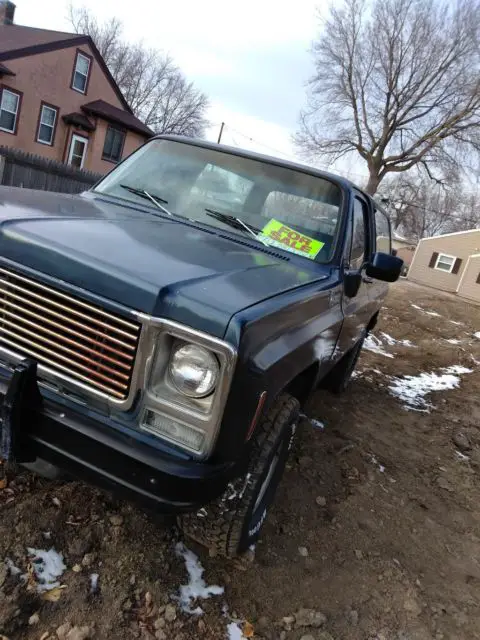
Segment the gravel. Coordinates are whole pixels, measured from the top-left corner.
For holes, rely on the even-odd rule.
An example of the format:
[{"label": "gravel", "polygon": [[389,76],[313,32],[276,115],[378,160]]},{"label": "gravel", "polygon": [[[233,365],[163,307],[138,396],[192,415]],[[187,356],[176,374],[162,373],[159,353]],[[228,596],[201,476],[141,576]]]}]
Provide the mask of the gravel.
[{"label": "gravel", "polygon": [[302,608],[294,614],[296,627],[311,627],[318,628],[322,626],[327,620],[326,616],[322,612],[312,609]]}]

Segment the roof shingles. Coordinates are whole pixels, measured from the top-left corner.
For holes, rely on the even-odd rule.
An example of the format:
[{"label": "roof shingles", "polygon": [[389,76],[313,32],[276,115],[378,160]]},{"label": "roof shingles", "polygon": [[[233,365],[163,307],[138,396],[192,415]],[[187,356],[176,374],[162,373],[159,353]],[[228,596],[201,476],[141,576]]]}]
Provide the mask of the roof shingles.
[{"label": "roof shingles", "polygon": [[15,51],[20,50],[34,46],[50,44],[67,40],[74,40],[86,37],[81,35],[69,33],[16,25],[10,25],[0,24],[0,59],[7,55],[13,54]]},{"label": "roof shingles", "polygon": [[135,116],[112,105],[100,99],[93,101],[82,106],[82,110],[88,114],[96,115],[106,120],[123,126],[129,129],[146,136],[151,137],[155,134],[153,131],[136,117]]},{"label": "roof shingles", "polygon": [[[92,114],[121,125],[126,128],[147,137],[154,136],[153,131],[134,115],[101,56],[90,37],[85,35],[41,29],[11,24],[0,24],[0,75],[13,74],[2,62],[27,55],[39,54],[43,51],[61,49],[87,43],[95,54],[96,59],[116,93],[124,107],[123,110],[102,100],[95,100],[81,107],[88,114]],[[78,114],[72,114],[81,119],[83,115]]]}]

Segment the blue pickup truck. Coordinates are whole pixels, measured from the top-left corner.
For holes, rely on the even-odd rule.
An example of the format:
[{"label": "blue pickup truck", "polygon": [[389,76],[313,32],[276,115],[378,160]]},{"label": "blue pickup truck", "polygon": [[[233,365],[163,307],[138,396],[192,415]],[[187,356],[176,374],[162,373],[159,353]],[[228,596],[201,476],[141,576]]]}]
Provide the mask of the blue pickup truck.
[{"label": "blue pickup truck", "polygon": [[285,467],[301,407],[315,388],[341,392],[348,383],[368,332],[374,327],[389,283],[398,279],[403,262],[392,254],[389,219],[374,200],[347,180],[307,167],[220,145],[173,136],[156,136],[88,191],[76,196],[0,187],[0,376],[1,410],[0,469],[6,470],[10,461],[62,470],[159,510],[176,513],[184,533],[226,557],[244,552],[257,539]]}]

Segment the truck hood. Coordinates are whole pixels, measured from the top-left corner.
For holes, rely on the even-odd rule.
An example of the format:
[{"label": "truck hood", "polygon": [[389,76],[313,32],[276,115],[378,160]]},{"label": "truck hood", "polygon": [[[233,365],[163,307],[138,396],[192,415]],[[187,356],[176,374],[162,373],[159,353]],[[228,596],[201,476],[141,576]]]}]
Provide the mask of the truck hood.
[{"label": "truck hood", "polygon": [[230,319],[236,312],[282,292],[327,277],[315,263],[310,270],[276,257],[273,251],[263,251],[250,246],[246,238],[231,239],[227,231],[220,229],[207,230],[177,220],[159,218],[140,206],[126,206],[115,201],[91,196],[71,196],[11,188],[0,188],[0,257],[59,280],[58,286],[63,287],[68,283],[95,295],[148,314],[177,321],[219,337],[223,336]]}]

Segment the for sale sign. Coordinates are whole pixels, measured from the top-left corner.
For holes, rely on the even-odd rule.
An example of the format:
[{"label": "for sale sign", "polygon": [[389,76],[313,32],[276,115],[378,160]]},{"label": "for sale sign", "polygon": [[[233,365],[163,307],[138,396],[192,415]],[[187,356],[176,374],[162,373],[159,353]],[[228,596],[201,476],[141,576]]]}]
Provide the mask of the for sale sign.
[{"label": "for sale sign", "polygon": [[271,219],[261,231],[260,238],[270,245],[287,250],[310,259],[314,259],[322,249],[325,243],[304,235],[275,219]]}]

